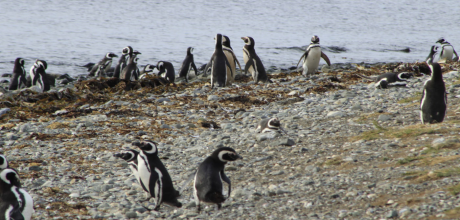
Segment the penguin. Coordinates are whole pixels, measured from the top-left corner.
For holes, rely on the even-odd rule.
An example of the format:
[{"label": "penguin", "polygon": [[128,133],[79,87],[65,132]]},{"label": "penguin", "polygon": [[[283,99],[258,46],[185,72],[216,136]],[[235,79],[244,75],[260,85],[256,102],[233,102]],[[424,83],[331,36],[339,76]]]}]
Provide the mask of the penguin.
[{"label": "penguin", "polygon": [[18,57],[15,61],[12,78],[8,87],[9,90],[15,90],[20,89],[26,87],[26,72],[24,68],[24,63],[25,63],[23,58]]},{"label": "penguin", "polygon": [[199,75],[198,74],[197,68],[194,62],[194,58],[193,53],[194,48],[192,47],[188,47],[187,52],[187,54],[183,62],[182,63],[179,73],[179,77],[185,77],[186,82],[188,82],[189,74],[191,69],[193,69],[195,71],[195,75]]},{"label": "penguin", "polygon": [[[439,62],[446,63],[444,62],[455,60],[453,61],[458,61],[459,59],[459,57],[457,53],[451,44],[444,39],[445,38],[441,38],[435,43],[440,43],[441,45],[441,51],[439,57]],[[452,57],[455,53],[455,57],[453,59]]]},{"label": "penguin", "polygon": [[[236,153],[234,149],[227,147],[222,147],[217,149],[200,164],[196,172],[194,179],[194,196],[198,212],[201,212],[200,202],[212,203],[217,204],[217,209],[221,208],[223,202],[230,196],[231,192],[231,182],[229,178],[225,175],[224,170],[226,163],[230,161],[234,161],[238,159],[242,159],[242,157]],[[222,181],[225,181],[228,185],[228,194],[226,199],[223,194],[224,186]]]},{"label": "penguin", "polygon": [[128,46],[122,49],[122,54],[119,59],[117,64],[115,67],[114,73],[113,77],[118,78],[120,77],[121,72],[126,66],[126,58],[128,55],[133,53],[133,50],[131,46]]},{"label": "penguin", "polygon": [[122,159],[126,161],[127,162],[130,169],[133,174],[138,182],[144,190],[144,191],[149,192],[145,186],[144,186],[139,177],[138,170],[138,162],[137,158],[139,154],[139,152],[135,150],[131,149],[127,149],[115,154],[114,153],[114,157],[117,157]]},{"label": "penguin", "polygon": [[158,151],[157,146],[155,142],[146,140],[142,142],[135,142],[131,144],[138,147],[141,150],[137,156],[138,164],[138,169],[139,177],[151,196],[155,198],[155,206],[154,210],[159,210],[161,203],[166,203],[166,204],[178,207],[182,207],[182,204],[176,199],[179,195],[178,191],[174,189],[173,183],[171,178],[168,172],[158,156]]},{"label": "penguin", "polygon": [[[437,62],[432,62],[434,54],[432,51],[427,59],[427,63],[432,71],[431,79],[427,80],[424,85],[423,90],[422,96],[420,101],[421,115],[420,114],[422,124],[431,123],[429,124],[443,122],[447,109],[447,95],[444,81],[442,75],[441,67]],[[435,50],[433,45],[431,51]]]},{"label": "penguin", "polygon": [[408,72],[394,73],[390,72],[392,73],[385,73],[378,76],[365,76],[360,74],[354,73],[358,76],[365,79],[373,80],[375,83],[375,87],[382,88],[388,88],[388,84],[396,82],[405,82],[410,78],[414,75],[413,74]]},{"label": "penguin", "polygon": [[256,131],[258,131],[258,133],[263,133],[268,132],[281,130],[284,131],[281,127],[280,120],[276,117],[274,118],[267,118],[260,121],[256,128]]},{"label": "penguin", "polygon": [[95,76],[96,71],[98,70],[98,66],[101,65],[106,65],[105,72],[109,72],[110,68],[112,63],[113,57],[117,57],[119,56],[111,52],[110,52],[106,54],[103,59],[101,59],[98,63],[93,66],[89,74],[89,76]]},{"label": "penguin", "polygon": [[156,66],[159,71],[158,74],[161,78],[162,77],[167,80],[171,83],[174,83],[175,81],[175,72],[173,64],[169,62],[163,61],[159,61]]},{"label": "penguin", "polygon": [[[234,78],[236,74],[236,65],[237,63],[239,67],[241,71],[242,70],[241,66],[232,49],[229,37],[225,35],[223,35],[222,44],[223,50],[226,57],[230,65],[230,67],[231,68],[227,69],[227,84],[230,85],[234,82]],[[230,73],[233,73],[233,75],[230,75]]]},{"label": "penguin", "polygon": [[46,61],[42,60],[36,60],[33,69],[34,74],[32,78],[32,85],[36,85],[38,84],[43,93],[50,90],[50,85],[48,77],[45,70],[47,69],[47,65]]},{"label": "penguin", "polygon": [[303,70],[302,74],[305,76],[311,75],[316,73],[317,70],[319,65],[320,58],[323,58],[329,66],[331,65],[329,59],[326,54],[322,52],[320,44],[319,45],[320,40],[318,36],[314,35],[311,39],[311,43],[310,44],[307,48],[305,52],[301,57],[297,65],[295,66],[298,66],[302,59],[304,59],[303,66]]},{"label": "penguin", "polygon": [[155,66],[150,64],[146,64],[148,65],[144,66],[143,70],[140,71],[139,81],[140,80],[146,78],[147,75],[150,75],[148,74],[153,72],[153,70],[157,67]]},{"label": "penguin", "polygon": [[15,170],[10,168],[5,168],[0,173],[0,213],[1,219],[9,220],[12,219],[19,219],[30,220],[33,213],[33,199],[21,186],[18,174]]},{"label": "penguin", "polygon": [[135,81],[133,80],[138,80],[139,74],[139,70],[137,66],[137,62],[139,58],[136,57],[139,52],[133,52],[133,53],[129,58],[128,64],[127,65],[122,71],[120,77],[120,79],[124,80]]},{"label": "penguin", "polygon": [[[230,64],[225,55],[223,51],[222,40],[222,36],[221,34],[217,34],[215,38],[215,50],[210,60],[205,68],[205,73],[207,73],[209,69],[211,72],[211,88],[213,88],[216,82],[218,87],[225,87],[227,84],[227,70],[231,71]],[[233,72],[231,72],[230,75],[233,75]]]},{"label": "penguin", "polygon": [[241,38],[245,43],[244,47],[243,48],[243,56],[245,64],[245,73],[246,75],[249,71],[252,75],[254,82],[257,83],[260,81],[266,83],[266,82],[270,82],[266,73],[264,66],[262,62],[256,53],[254,48],[255,44],[255,42],[253,38],[248,36],[246,37],[241,37]]},{"label": "penguin", "polygon": [[0,170],[2,170],[9,167],[8,162],[8,161],[4,155],[0,155]]}]

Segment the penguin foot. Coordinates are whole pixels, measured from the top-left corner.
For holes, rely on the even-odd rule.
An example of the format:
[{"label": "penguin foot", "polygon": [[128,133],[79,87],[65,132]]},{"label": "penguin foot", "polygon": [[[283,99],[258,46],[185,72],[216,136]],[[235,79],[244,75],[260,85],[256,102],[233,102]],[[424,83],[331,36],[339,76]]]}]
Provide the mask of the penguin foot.
[{"label": "penguin foot", "polygon": [[217,206],[216,211],[221,209],[222,208],[222,204],[218,203],[220,204],[217,204]]},{"label": "penguin foot", "polygon": [[196,208],[197,213],[200,213],[201,211],[201,206],[199,205],[197,205],[197,210]]}]

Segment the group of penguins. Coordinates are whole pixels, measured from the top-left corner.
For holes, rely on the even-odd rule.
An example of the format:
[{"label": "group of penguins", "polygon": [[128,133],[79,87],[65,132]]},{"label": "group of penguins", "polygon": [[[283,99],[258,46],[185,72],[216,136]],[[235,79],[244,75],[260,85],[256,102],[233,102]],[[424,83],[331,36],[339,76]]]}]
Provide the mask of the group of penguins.
[{"label": "group of penguins", "polygon": [[[106,77],[113,77],[122,80],[135,81],[143,78],[152,73],[156,67],[158,70],[158,75],[170,83],[174,83],[176,76],[173,64],[166,61],[159,61],[156,66],[149,64],[145,65],[143,69],[139,71],[137,55],[142,54],[138,51],[134,50],[130,45],[122,49],[122,54],[114,67],[112,68],[113,58],[118,57],[115,53],[109,52],[97,63],[89,63],[83,66],[88,68],[89,76]],[[214,86],[223,87],[231,85],[234,81],[236,73],[236,64],[242,72],[243,71],[239,62],[231,46],[230,37],[218,33],[215,37],[215,50],[208,63],[201,67],[205,75],[210,74],[211,78],[211,87],[214,88]],[[38,85],[43,92],[50,90],[51,81],[55,79],[46,74],[47,65],[46,61],[37,59],[30,71],[29,76],[26,76],[23,58],[16,58],[12,78],[9,85],[9,90],[15,90],[27,87]],[[255,50],[255,41],[251,36],[241,37],[245,44],[243,48],[243,58],[245,63],[244,74],[251,73],[253,79],[255,83],[261,82],[265,83],[271,81],[268,77],[262,62]],[[314,74],[318,68],[320,58],[322,58],[330,65],[329,59],[321,50],[319,37],[315,35],[311,39],[311,43],[305,52],[301,57],[297,65],[303,60],[303,75],[309,75]],[[187,54],[181,66],[178,77],[184,77],[187,83],[189,79],[189,75],[192,69],[197,76],[199,73],[194,61],[193,52],[193,46],[187,49]]]},{"label": "group of penguins", "polygon": [[[158,156],[157,144],[152,141],[145,140],[141,142],[135,142],[131,144],[141,150],[127,149],[114,155],[127,161],[131,170],[142,188],[155,200],[155,210],[159,209],[162,203],[177,207],[183,206],[178,200],[180,192],[175,189],[171,177]],[[224,168],[227,162],[243,158],[234,149],[227,147],[222,147],[216,150],[199,165],[194,175],[193,192],[198,212],[201,202],[216,204],[219,209],[231,193],[231,182],[224,172]],[[21,188],[19,177],[17,171],[8,167],[8,162],[4,156],[0,156],[0,212],[1,218],[10,219],[30,219],[33,212],[33,201],[29,194]],[[447,95],[440,64],[434,61],[434,57],[440,47],[432,46],[426,61],[431,70],[431,78],[425,82],[420,103],[422,123],[439,123],[443,121],[447,111]],[[223,87],[232,83],[238,61],[230,45],[230,39],[226,36],[217,33],[215,40],[215,49],[214,53],[204,69],[205,74],[210,71],[211,77],[211,86]],[[30,71],[30,77],[26,77],[23,58],[16,58],[12,82],[11,80],[9,90],[19,89],[29,85],[38,85],[45,91],[49,90],[49,80],[46,74],[47,62],[42,60],[36,60]],[[125,80],[138,80],[153,70],[154,66],[147,64],[141,73],[137,66],[137,55],[142,54],[128,46],[123,49],[121,57],[111,76]],[[255,42],[252,37],[242,37],[245,43],[244,49],[245,73],[250,72],[255,82],[270,82],[260,59],[255,52],[254,46]],[[319,43],[319,37],[315,35],[311,38],[311,42],[300,59],[297,65],[303,60],[303,75],[307,76],[315,73],[318,68],[320,58],[322,58],[330,65],[329,59],[321,50]],[[109,52],[100,62],[91,66],[89,71],[91,76],[104,76],[109,72],[113,57],[118,56]],[[451,45],[443,39],[436,42],[441,44],[440,60],[451,61],[458,61],[458,55]],[[189,47],[187,51],[187,56],[182,65],[179,76],[188,80],[188,74],[192,68],[197,73],[193,58],[193,48]],[[277,131],[281,130],[279,118],[263,119],[256,128],[261,132]],[[170,62],[160,61],[157,66],[160,75],[172,83],[175,79],[174,68]],[[405,75],[394,73],[390,74],[383,74],[375,78],[380,83],[402,81]],[[225,198],[223,181],[228,184],[228,194]]]},{"label": "group of penguins", "polygon": [[[153,210],[158,211],[162,203],[172,206],[178,207],[182,207],[182,203],[179,202],[180,192],[175,189],[170,175],[158,155],[157,143],[149,140],[140,141],[136,141],[131,144],[141,150],[127,149],[113,155],[124,160],[125,160],[139,184],[148,195],[147,201],[154,197],[155,205]],[[193,176],[193,193],[198,213],[201,211],[201,202],[205,203],[216,204],[218,209],[222,208],[222,204],[231,194],[231,181],[224,171],[227,162],[234,161],[242,158],[235,150],[229,147],[222,147],[217,149],[199,165]],[[19,175],[15,169],[9,167],[7,159],[4,155],[0,155],[0,219],[9,220],[30,220],[34,211],[32,197],[21,187]],[[281,127],[280,121],[277,117],[261,120],[256,129],[259,132],[271,132],[284,131]],[[228,184],[228,192],[225,197],[223,181]],[[182,187],[181,192],[189,183],[191,179]]]},{"label": "group of penguins", "polygon": [[8,161],[4,155],[0,155],[0,219],[9,220],[30,220],[33,213],[33,200],[31,196],[23,189],[21,187],[20,179],[18,173],[15,169],[9,167]]}]

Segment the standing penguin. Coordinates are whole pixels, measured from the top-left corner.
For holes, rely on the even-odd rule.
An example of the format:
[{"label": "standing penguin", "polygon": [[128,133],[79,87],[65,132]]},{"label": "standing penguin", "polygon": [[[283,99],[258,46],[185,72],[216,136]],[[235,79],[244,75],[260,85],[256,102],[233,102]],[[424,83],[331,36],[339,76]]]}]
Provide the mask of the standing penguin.
[{"label": "standing penguin", "polygon": [[155,142],[149,141],[145,141],[141,142],[135,142],[131,144],[138,147],[141,151],[137,157],[138,163],[138,169],[139,177],[151,196],[155,198],[155,206],[154,210],[158,210],[162,202],[172,206],[181,207],[182,205],[177,199],[179,193],[174,188],[172,180],[168,172],[158,156],[158,152],[157,147]]},{"label": "standing penguin", "polygon": [[427,62],[431,70],[431,79],[426,81],[424,85],[423,91],[420,103],[421,113],[421,120],[422,124],[429,123],[439,123],[443,121],[446,114],[447,106],[447,95],[444,81],[442,75],[441,66],[437,63],[433,63],[433,57],[435,52],[435,46],[432,46],[430,55],[429,56]]},{"label": "standing penguin", "polygon": [[138,162],[137,158],[139,154],[139,152],[135,150],[131,149],[127,149],[127,150],[122,151],[119,153],[114,154],[114,157],[117,157],[122,159],[126,161],[127,162],[130,169],[133,174],[138,182],[144,190],[144,191],[149,192],[145,186],[143,184],[140,179],[138,171]]},{"label": "standing penguin", "polygon": [[[235,55],[231,46],[230,40],[227,36],[223,35],[222,44],[224,53],[231,67],[227,68],[227,84],[232,85],[230,84],[234,82],[234,78],[236,73],[236,65],[237,63],[241,71],[242,69],[238,60]],[[231,76],[230,73],[233,73]]]},{"label": "standing penguin", "polygon": [[194,48],[192,47],[188,47],[186,57],[182,63],[179,73],[179,77],[185,77],[186,82],[188,82],[189,74],[192,67],[195,72],[195,75],[199,75],[198,74],[197,68],[194,62],[194,58],[193,53]]},{"label": "standing penguin", "polygon": [[[225,55],[223,51],[222,42],[222,36],[221,34],[217,34],[215,38],[215,50],[210,60],[205,68],[205,75],[210,69],[211,73],[211,88],[215,87],[214,86],[214,82],[215,84],[216,82],[218,87],[225,87],[227,82],[227,70],[228,70],[232,71],[226,67],[230,67],[230,64]],[[230,75],[233,75],[233,72],[231,72]]]},{"label": "standing penguin", "polygon": [[89,74],[89,76],[95,76],[96,71],[97,71],[99,66],[102,65],[106,66],[105,71],[105,72],[109,72],[112,63],[113,57],[117,57],[119,56],[111,52],[110,52],[106,54],[103,59],[101,59],[98,63],[93,66]]},{"label": "standing penguin", "polygon": [[[195,201],[197,206],[197,210],[199,213],[201,209],[200,202],[212,203],[217,204],[217,209],[221,208],[223,202],[230,196],[231,192],[231,182],[229,178],[225,175],[224,170],[226,163],[230,161],[234,161],[241,158],[242,160],[242,157],[236,153],[234,149],[227,147],[221,147],[215,151],[200,164],[194,178],[194,193]],[[224,188],[222,180],[228,184],[228,194],[226,199],[223,194]]]},{"label": "standing penguin", "polygon": [[36,60],[35,64],[34,65],[34,70],[33,68],[34,75],[32,79],[32,85],[37,85],[37,82],[42,92],[50,91],[50,84],[45,70],[47,69],[47,65],[46,61],[42,60]]},{"label": "standing penguin", "polygon": [[248,36],[246,37],[241,37],[241,38],[245,43],[244,47],[243,48],[243,56],[245,63],[245,75],[249,71],[252,75],[254,82],[257,83],[260,81],[266,83],[266,82],[270,82],[266,73],[264,66],[262,62],[256,53],[254,48],[255,44],[255,42],[253,38]]},{"label": "standing penguin", "polygon": [[125,80],[129,80],[131,81],[138,80],[139,74],[139,70],[137,66],[137,60],[138,62],[137,54],[141,54],[140,52],[136,51],[135,50],[129,58],[128,64],[122,71],[120,77],[120,79]]},{"label": "standing penguin", "polygon": [[126,58],[129,54],[133,54],[133,50],[131,46],[128,46],[122,49],[122,54],[119,59],[117,64],[115,67],[114,73],[113,77],[118,78],[119,78],[122,71],[126,66],[127,65]]},{"label": "standing penguin", "polygon": [[157,64],[157,69],[159,70],[158,75],[169,81],[170,83],[174,83],[175,81],[175,72],[173,64],[169,62],[163,61],[159,61]]},{"label": "standing penguin", "polygon": [[1,171],[0,174],[0,219],[10,220],[11,219],[19,219],[30,220],[33,213],[33,199],[26,191],[21,188],[19,177],[16,171],[10,168],[6,168]]},{"label": "standing penguin", "polygon": [[19,58],[16,58],[13,70],[13,74],[8,89],[11,90],[15,90],[20,89],[24,87],[26,87],[26,72],[24,68],[24,60],[25,59],[17,57]]},{"label": "standing penguin", "polygon": [[[453,61],[451,60],[458,61],[459,59],[459,57],[457,53],[454,49],[452,45],[443,38],[441,38],[435,43],[440,43],[441,45],[441,50],[439,58],[439,62],[445,63],[447,61]],[[455,56],[453,59],[453,55],[455,54]]]},{"label": "standing penguin", "polygon": [[323,58],[329,66],[331,65],[329,59],[326,54],[322,52],[320,44],[319,45],[320,40],[318,36],[314,35],[311,39],[311,43],[310,44],[307,48],[305,52],[301,57],[297,65],[295,66],[298,66],[302,59],[304,59],[303,66],[303,70],[302,74],[305,76],[311,75],[316,73],[319,64],[320,58]]}]

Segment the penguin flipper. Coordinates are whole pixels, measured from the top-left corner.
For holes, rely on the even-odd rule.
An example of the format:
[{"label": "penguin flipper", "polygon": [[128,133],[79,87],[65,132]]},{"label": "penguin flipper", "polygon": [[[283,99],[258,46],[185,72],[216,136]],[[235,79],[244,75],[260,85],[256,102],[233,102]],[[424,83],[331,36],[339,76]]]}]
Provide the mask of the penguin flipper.
[{"label": "penguin flipper", "polygon": [[354,74],[362,78],[372,80],[374,81],[378,78],[376,77],[372,77],[366,76],[356,73]]},{"label": "penguin flipper", "polygon": [[454,56],[453,61],[455,61],[455,62],[459,61],[459,57],[456,51],[455,50],[454,48],[453,51],[454,55],[455,53],[455,58]]},{"label": "penguin flipper", "polygon": [[229,178],[225,175],[224,170],[221,171],[221,176],[222,180],[229,184],[228,193],[228,197],[230,197],[231,191],[231,182]]},{"label": "penguin flipper", "polygon": [[192,61],[191,66],[194,71],[195,71],[195,74],[197,77],[198,73],[197,68],[194,62],[195,61]]},{"label": "penguin flipper", "polygon": [[306,51],[300,58],[296,66],[296,68],[297,68],[303,58],[307,59],[308,53],[310,51]]},{"label": "penguin flipper", "polygon": [[252,60],[254,59],[248,59],[248,62],[246,63],[244,73],[245,71],[245,75],[247,74],[251,66],[255,65],[254,61]]},{"label": "penguin flipper", "polygon": [[240,63],[236,57],[236,56],[233,52],[232,50],[232,53],[234,60],[238,65],[240,69],[241,71],[242,69]]},{"label": "penguin flipper", "polygon": [[331,65],[330,61],[326,54],[321,51],[321,57],[325,60],[328,65],[328,66],[332,66]]}]

